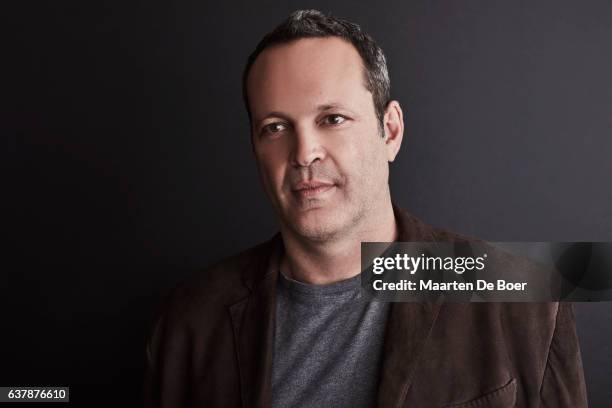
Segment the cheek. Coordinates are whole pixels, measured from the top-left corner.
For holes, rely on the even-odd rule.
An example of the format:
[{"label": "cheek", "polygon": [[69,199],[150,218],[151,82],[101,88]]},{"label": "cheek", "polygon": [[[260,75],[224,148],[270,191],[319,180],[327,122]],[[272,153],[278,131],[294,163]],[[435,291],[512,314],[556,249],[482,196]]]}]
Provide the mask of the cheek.
[{"label": "cheek", "polygon": [[282,149],[268,149],[258,152],[257,159],[261,174],[268,188],[274,190],[279,189],[284,177],[286,164],[285,156]]},{"label": "cheek", "polygon": [[372,140],[377,135],[368,134],[353,140],[346,140],[334,149],[335,153],[334,156],[340,171],[354,180],[348,180],[356,184],[360,184],[372,178],[376,178],[381,169],[381,163],[385,161],[384,152],[377,140]]},{"label": "cheek", "polygon": [[353,186],[352,191],[359,196],[371,196],[377,194],[382,186],[388,182],[388,170],[386,158],[380,147],[374,143],[364,143],[356,154],[356,160],[352,163],[353,169]]}]

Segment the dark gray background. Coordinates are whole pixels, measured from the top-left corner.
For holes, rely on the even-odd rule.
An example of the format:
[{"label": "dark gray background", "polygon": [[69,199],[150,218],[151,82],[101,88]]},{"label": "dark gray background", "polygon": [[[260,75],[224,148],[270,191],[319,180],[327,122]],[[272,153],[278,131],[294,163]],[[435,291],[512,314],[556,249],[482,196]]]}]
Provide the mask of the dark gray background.
[{"label": "dark gray background", "polygon": [[[270,237],[276,229],[273,214],[261,190],[250,148],[247,117],[241,103],[240,76],[244,61],[260,37],[294,9],[313,7],[358,22],[380,42],[389,59],[393,95],[403,106],[407,128],[400,155],[391,168],[392,195],[397,202],[431,224],[495,241],[612,241],[611,137],[612,131],[612,52],[612,3],[608,1],[419,1],[379,3],[349,1],[305,2],[188,2],[163,4],[147,2],[21,2],[2,13],[3,27],[9,28],[2,51],[1,160],[3,167],[3,230],[9,243],[3,256],[0,317],[2,325],[0,384],[5,385],[71,385],[72,406],[95,406],[121,396],[135,402],[139,392],[143,346],[153,307],[172,286],[211,262]],[[603,408],[612,398],[611,304],[577,304],[577,317],[591,406]]]}]

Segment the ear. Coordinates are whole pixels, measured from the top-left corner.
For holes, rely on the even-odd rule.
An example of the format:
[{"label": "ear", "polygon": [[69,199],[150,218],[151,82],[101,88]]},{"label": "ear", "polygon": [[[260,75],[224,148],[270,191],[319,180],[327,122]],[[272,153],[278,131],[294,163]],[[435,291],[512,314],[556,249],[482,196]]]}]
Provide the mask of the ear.
[{"label": "ear", "polygon": [[393,162],[400,148],[403,137],[404,126],[403,117],[403,113],[398,101],[392,100],[387,105],[385,112],[383,123],[384,123],[385,141],[387,152],[388,161]]}]

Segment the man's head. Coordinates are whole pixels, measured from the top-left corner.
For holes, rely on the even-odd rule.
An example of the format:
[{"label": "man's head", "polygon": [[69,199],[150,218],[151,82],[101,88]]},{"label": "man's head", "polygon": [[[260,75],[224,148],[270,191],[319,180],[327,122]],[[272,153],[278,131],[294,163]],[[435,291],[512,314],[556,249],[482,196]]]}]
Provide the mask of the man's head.
[{"label": "man's head", "polygon": [[245,100],[249,114],[253,147],[263,185],[284,227],[301,237],[314,241],[325,241],[342,237],[361,229],[371,228],[381,204],[389,199],[388,178],[388,162],[393,161],[400,146],[403,130],[402,113],[398,103],[389,99],[389,81],[383,51],[355,24],[325,16],[315,11],[297,11],[263,39],[248,61],[243,80]]}]

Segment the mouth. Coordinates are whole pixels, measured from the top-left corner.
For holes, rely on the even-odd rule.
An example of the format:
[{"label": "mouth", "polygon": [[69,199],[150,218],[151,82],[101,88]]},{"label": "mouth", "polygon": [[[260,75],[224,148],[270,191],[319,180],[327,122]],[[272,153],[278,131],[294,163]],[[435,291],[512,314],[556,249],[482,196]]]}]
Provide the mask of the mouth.
[{"label": "mouth", "polygon": [[299,183],[292,188],[293,194],[300,198],[314,198],[320,196],[329,191],[333,190],[337,186],[333,183],[318,181],[305,181]]}]

